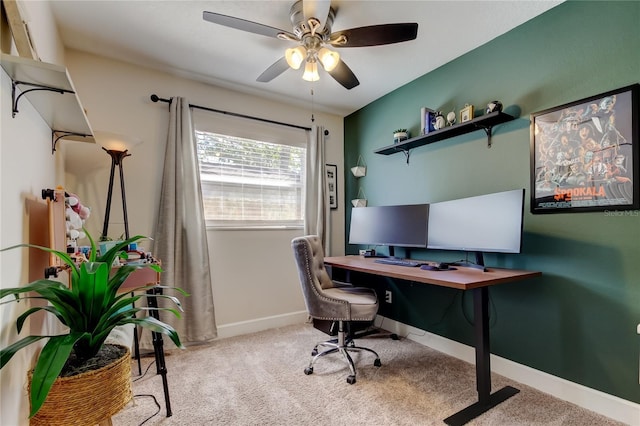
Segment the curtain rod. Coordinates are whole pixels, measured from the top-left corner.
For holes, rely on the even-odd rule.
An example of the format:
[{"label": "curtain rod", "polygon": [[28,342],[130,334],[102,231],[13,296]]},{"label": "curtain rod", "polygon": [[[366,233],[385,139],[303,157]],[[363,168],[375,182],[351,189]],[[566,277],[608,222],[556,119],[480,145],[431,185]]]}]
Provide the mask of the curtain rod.
[{"label": "curtain rod", "polygon": [[[236,113],[220,110],[215,109],[192,104],[189,104],[190,107],[207,111],[229,115],[238,117],[260,121],[268,123],[280,125],[299,129],[308,131],[312,128],[292,124],[275,121],[252,116]],[[151,101],[156,102],[160,101],[171,104],[172,100],[158,97],[155,93],[150,96]],[[325,135],[329,134],[328,130],[324,130]]]}]

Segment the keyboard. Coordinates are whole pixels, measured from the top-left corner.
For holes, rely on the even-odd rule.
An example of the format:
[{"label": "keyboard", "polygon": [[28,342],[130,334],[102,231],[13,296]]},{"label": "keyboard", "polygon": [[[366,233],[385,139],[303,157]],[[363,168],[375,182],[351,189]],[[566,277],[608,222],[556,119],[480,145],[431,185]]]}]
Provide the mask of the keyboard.
[{"label": "keyboard", "polygon": [[417,267],[421,265],[422,263],[414,261],[397,259],[381,258],[374,260],[375,263],[390,265],[392,265],[410,267]]}]

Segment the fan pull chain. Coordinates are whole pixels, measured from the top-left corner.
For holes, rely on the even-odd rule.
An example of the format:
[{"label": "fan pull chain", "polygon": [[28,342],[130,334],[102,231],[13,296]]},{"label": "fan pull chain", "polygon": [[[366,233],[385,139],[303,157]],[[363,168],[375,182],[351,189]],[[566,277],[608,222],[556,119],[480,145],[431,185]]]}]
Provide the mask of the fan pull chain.
[{"label": "fan pull chain", "polygon": [[311,96],[311,122],[313,123],[315,122],[314,113],[314,93],[313,89],[310,90]]}]

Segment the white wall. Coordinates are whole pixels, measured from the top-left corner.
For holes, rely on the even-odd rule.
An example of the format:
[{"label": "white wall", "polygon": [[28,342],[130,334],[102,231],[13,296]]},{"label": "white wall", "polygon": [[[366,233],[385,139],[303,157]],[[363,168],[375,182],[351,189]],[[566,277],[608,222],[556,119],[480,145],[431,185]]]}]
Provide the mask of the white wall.
[{"label": "white wall", "polygon": [[[152,103],[149,98],[152,93],[164,98],[184,96],[193,104],[304,126],[310,126],[311,108],[283,104],[259,97],[242,94],[149,69],[68,49],[65,53],[69,71],[93,129],[134,136],[144,141],[131,150],[132,155],[124,161],[127,202],[130,233],[152,235],[155,228],[164,153],[168,124],[168,103]],[[233,335],[240,330],[258,330],[268,323],[270,318],[290,315],[298,321],[304,306],[289,241],[303,231],[278,230],[244,231],[208,231],[212,272],[212,281],[216,318],[221,336]],[[77,193],[86,205],[93,209],[87,226],[92,235],[99,235],[102,228],[110,162],[109,157],[98,146],[64,141],[67,159],[68,189]],[[316,112],[316,123],[324,126],[331,132],[326,143],[327,162],[343,167],[343,117]],[[342,254],[344,250],[344,204],[331,213],[333,221],[332,248],[334,254]],[[121,203],[116,186],[112,207],[109,231],[111,237],[123,233]],[[341,175],[337,194],[345,194]]]},{"label": "white wall", "polygon": [[[22,2],[38,55],[44,61],[63,65],[67,67],[94,130],[103,130],[138,137],[144,141],[125,162],[129,219],[132,234],[152,234],[155,226],[164,143],[166,139],[168,112],[168,104],[154,104],[148,98],[153,92],[162,97],[185,96],[192,103],[306,126],[310,125],[310,110],[241,94],[182,78],[74,51],[65,52],[56,32],[48,2]],[[58,153],[51,155],[51,131],[25,98],[21,100],[19,115],[11,117],[11,79],[1,70],[0,145],[0,248],[28,241],[28,214],[25,201],[39,198],[41,189],[62,185],[69,191],[78,193],[85,204],[93,208],[92,215],[86,225],[93,235],[99,235],[102,229],[110,162],[109,158],[97,145],[66,141],[58,142]],[[289,242],[303,231],[220,231],[208,233],[213,274],[212,281],[220,337],[255,330],[300,318],[304,308]],[[26,391],[26,377],[37,348],[31,348],[16,355],[0,373],[0,425],[26,425],[29,406]],[[26,252],[14,251],[0,253],[0,287],[18,287],[27,282],[28,262]],[[343,169],[343,118],[315,111],[316,123],[323,125],[331,132],[326,145],[327,161]],[[16,340],[15,321],[20,312],[13,305],[0,305],[0,347]],[[338,210],[332,211],[332,249],[334,254],[342,254],[344,249],[344,203],[340,202]],[[109,235],[118,235],[123,232],[120,201],[115,191]],[[338,194],[344,194],[343,176],[339,176]]]},{"label": "white wall", "polygon": [[[11,80],[2,69],[1,74],[0,126],[0,249],[28,241],[28,213],[25,201],[39,199],[41,188],[52,188],[59,184],[64,184],[61,155],[51,155],[51,130],[25,98],[21,99],[17,116],[12,119]],[[17,353],[7,366],[0,371],[0,425],[26,425],[29,407],[26,391],[26,377],[37,349],[36,344]],[[52,21],[49,5],[44,2],[21,2],[25,6],[26,18],[32,29],[31,35],[40,57],[49,62],[63,64],[63,49]],[[0,288],[18,287],[28,281],[28,258],[26,250],[13,250],[0,253]],[[17,340],[15,321],[24,308],[14,304],[0,305],[0,347],[5,347],[10,342]],[[47,330],[32,330],[32,324],[27,324],[20,338],[28,334],[47,334]],[[43,93],[44,96],[61,95]],[[51,325],[47,322],[44,327]]]}]

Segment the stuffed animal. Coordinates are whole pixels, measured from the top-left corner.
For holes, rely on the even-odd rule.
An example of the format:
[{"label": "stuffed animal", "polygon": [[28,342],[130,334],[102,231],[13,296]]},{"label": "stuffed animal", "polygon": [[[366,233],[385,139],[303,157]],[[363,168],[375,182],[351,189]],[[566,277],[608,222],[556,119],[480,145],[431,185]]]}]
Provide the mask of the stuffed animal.
[{"label": "stuffed animal", "polygon": [[66,232],[68,240],[67,246],[75,249],[77,240],[86,237],[86,234],[83,230],[84,221],[90,216],[90,209],[81,203],[77,195],[69,193],[65,193],[65,202],[66,208],[65,212],[66,220]]},{"label": "stuffed animal", "polygon": [[77,195],[69,193],[66,199],[68,204],[80,217],[84,221],[89,217],[90,213],[90,209],[82,204],[77,196]]}]

